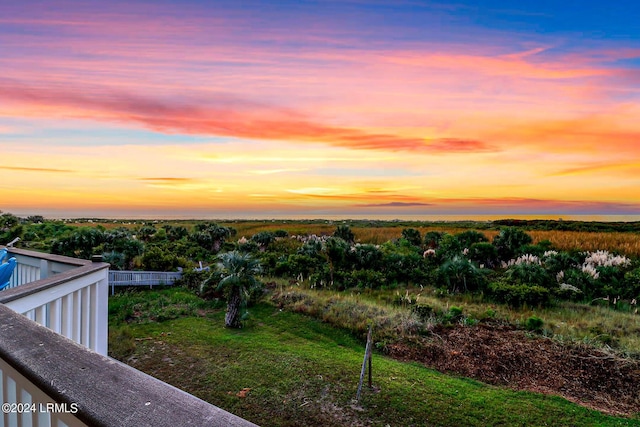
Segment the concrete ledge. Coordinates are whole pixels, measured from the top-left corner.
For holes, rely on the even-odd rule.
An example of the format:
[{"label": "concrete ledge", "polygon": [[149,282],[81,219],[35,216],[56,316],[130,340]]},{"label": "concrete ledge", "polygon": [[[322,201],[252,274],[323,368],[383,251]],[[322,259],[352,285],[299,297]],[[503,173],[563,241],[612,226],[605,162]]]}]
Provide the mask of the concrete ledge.
[{"label": "concrete ledge", "polygon": [[0,357],[58,403],[77,404],[79,411],[75,416],[90,426],[140,426],[167,427],[190,426],[225,427],[247,427],[256,425],[113,359],[98,354],[36,323],[0,304]]}]

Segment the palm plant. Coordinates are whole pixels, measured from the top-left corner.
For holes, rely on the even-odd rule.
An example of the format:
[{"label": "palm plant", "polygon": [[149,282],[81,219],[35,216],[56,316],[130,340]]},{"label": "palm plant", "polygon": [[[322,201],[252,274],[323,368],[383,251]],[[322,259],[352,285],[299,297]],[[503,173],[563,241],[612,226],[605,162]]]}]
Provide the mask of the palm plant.
[{"label": "palm plant", "polygon": [[217,289],[225,292],[227,299],[227,310],[225,318],[225,327],[240,328],[242,319],[241,308],[246,307],[248,301],[252,292],[259,288],[261,284],[255,276],[262,272],[260,261],[254,258],[249,254],[236,251],[221,253],[217,267],[218,272],[214,272],[212,276],[221,277],[218,284]]},{"label": "palm plant", "polygon": [[412,245],[420,247],[422,242],[422,237],[419,230],[412,228],[402,229],[402,237],[411,243]]},{"label": "palm plant", "polygon": [[448,260],[440,267],[439,271],[448,287],[449,291],[453,292],[476,290],[482,278],[481,272],[471,261],[461,256],[457,255]]}]

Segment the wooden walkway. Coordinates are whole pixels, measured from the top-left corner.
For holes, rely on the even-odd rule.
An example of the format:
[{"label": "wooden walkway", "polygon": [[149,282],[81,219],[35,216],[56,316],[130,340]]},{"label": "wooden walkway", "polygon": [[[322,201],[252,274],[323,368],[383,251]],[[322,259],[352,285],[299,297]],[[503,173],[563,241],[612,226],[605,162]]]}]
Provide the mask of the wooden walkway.
[{"label": "wooden walkway", "polygon": [[137,271],[129,271],[109,270],[109,285],[111,288],[111,293],[113,296],[116,286],[149,286],[150,290],[154,286],[170,286],[174,284],[174,282],[182,277],[182,273],[180,272]]}]

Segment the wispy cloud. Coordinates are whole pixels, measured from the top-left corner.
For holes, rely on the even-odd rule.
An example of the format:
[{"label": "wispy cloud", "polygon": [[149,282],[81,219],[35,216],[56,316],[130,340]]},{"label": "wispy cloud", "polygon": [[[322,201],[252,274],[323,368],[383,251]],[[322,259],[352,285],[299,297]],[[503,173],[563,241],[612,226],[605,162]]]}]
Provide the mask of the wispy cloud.
[{"label": "wispy cloud", "polygon": [[67,169],[46,168],[36,167],[22,167],[12,166],[0,165],[0,169],[8,170],[12,171],[29,172],[34,172],[57,173],[64,173],[64,174],[77,172],[76,171]]},{"label": "wispy cloud", "polygon": [[431,206],[435,205],[431,203],[407,202],[389,202],[387,203],[378,203],[366,204],[354,205],[357,207],[370,207],[399,208],[412,207]]},{"label": "wispy cloud", "polygon": [[144,178],[138,178],[138,180],[148,182],[152,182],[173,183],[179,183],[190,182],[194,181],[194,180],[190,178],[176,177],[148,177]]},{"label": "wispy cloud", "polygon": [[288,169],[276,169],[256,170],[252,170],[248,172],[254,174],[259,175],[267,175],[278,174],[304,171],[309,169],[295,168],[290,168]]},{"label": "wispy cloud", "polygon": [[549,175],[554,176],[591,175],[620,175],[640,177],[640,162],[596,162],[558,170]]},{"label": "wispy cloud", "polygon": [[346,148],[397,151],[414,151],[432,153],[495,151],[494,147],[481,141],[452,138],[429,139],[388,134],[376,134],[353,128],[332,126],[313,122],[299,113],[281,108],[268,106],[223,95],[211,96],[206,103],[191,103],[184,100],[180,103],[114,92],[106,88],[94,88],[90,95],[80,95],[88,92],[80,89],[56,90],[24,86],[14,81],[0,80],[0,96],[7,100],[36,107],[56,108],[57,114],[69,117],[81,117],[102,120],[141,124],[155,131],[272,140],[319,142]]}]

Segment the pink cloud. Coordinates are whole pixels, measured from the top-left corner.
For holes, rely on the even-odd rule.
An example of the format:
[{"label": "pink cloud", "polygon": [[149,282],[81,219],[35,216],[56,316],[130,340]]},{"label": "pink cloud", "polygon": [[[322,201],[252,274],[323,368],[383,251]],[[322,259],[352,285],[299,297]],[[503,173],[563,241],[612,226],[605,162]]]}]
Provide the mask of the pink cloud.
[{"label": "pink cloud", "polygon": [[314,122],[293,111],[246,101],[220,94],[217,99],[210,97],[206,103],[194,102],[173,102],[118,93],[101,88],[92,88],[93,92],[78,88],[66,91],[41,88],[25,87],[16,81],[0,81],[0,95],[4,100],[27,106],[53,108],[62,116],[74,117],[79,115],[89,118],[139,124],[159,132],[209,135],[258,139],[274,139],[294,141],[322,142],[330,145],[349,148],[400,151],[418,151],[434,153],[493,151],[493,147],[481,141],[452,138],[429,139],[389,134],[377,134],[354,128],[332,126]]}]

